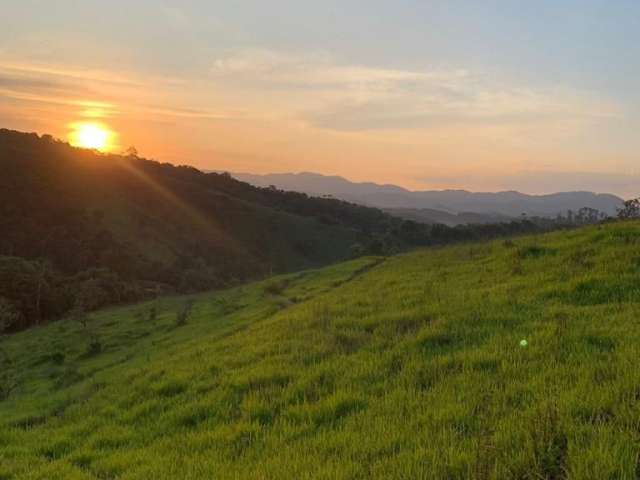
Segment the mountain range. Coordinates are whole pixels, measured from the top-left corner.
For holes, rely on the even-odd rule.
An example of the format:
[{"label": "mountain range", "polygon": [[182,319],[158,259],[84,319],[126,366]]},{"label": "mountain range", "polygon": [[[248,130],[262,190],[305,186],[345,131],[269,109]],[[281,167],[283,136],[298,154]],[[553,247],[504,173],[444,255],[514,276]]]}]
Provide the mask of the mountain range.
[{"label": "mountain range", "polygon": [[244,173],[233,173],[232,177],[260,187],[274,186],[278,189],[301,192],[314,196],[328,196],[360,204],[384,209],[395,215],[428,223],[442,223],[451,225],[469,223],[490,223],[523,216],[555,217],[559,214],[566,215],[568,210],[576,211],[584,207],[595,209],[608,215],[614,215],[623,202],[621,198],[611,194],[600,194],[586,191],[564,192],[542,195],[531,195],[513,191],[507,191],[494,193],[459,190],[425,191],[412,191],[399,186],[387,184],[382,185],[369,182],[357,183],[338,176],[327,176],[315,173],[303,172],[259,175]]}]

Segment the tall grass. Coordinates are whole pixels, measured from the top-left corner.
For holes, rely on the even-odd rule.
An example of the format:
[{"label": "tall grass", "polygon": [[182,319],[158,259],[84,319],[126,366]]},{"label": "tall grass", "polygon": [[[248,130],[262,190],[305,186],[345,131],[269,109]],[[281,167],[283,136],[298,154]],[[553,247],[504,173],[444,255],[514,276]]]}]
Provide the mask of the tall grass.
[{"label": "tall grass", "polygon": [[186,300],[168,297],[155,303],[155,321],[149,321],[147,304],[99,312],[91,320],[104,348],[87,358],[80,325],[68,320],[16,335],[5,341],[5,349],[14,360],[18,386],[0,406],[0,478],[54,479],[365,478],[492,478],[637,479],[640,444],[640,324],[640,223],[621,223],[516,240],[420,251],[381,260],[365,259],[225,291],[197,296],[188,322],[176,330],[175,318]]}]

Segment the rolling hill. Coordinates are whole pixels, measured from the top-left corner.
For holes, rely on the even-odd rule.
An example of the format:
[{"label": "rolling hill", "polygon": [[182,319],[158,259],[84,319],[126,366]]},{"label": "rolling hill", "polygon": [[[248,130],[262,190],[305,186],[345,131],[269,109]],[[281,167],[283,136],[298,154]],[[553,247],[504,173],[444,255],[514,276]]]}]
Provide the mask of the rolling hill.
[{"label": "rolling hill", "polygon": [[128,155],[103,154],[75,148],[49,137],[0,129],[0,318],[0,334],[7,326],[14,331],[57,318],[73,309],[89,311],[112,304],[129,302],[169,293],[188,293],[233,285],[279,273],[311,268],[367,254],[386,254],[411,248],[559,228],[557,223],[512,222],[496,225],[451,229],[440,225],[428,226],[397,218],[382,211],[334,199],[309,197],[305,194],[252,186],[225,174],[205,173],[188,166],[177,166]]},{"label": "rolling hill", "polygon": [[18,309],[17,326],[35,323],[58,316],[80,301],[88,309],[169,291],[187,292],[228,285],[278,272],[293,271],[352,258],[354,245],[366,245],[378,234],[386,233],[395,220],[381,211],[332,200],[310,198],[302,194],[278,192],[257,188],[233,179],[227,175],[205,174],[191,167],[178,167],[132,156],[108,155],[75,148],[49,137],[0,129],[0,264],[0,308],[6,298],[12,301],[7,308]]},{"label": "rolling hill", "polygon": [[[493,222],[496,216],[519,218],[523,213],[529,216],[554,217],[559,214],[566,214],[567,210],[576,211],[584,207],[594,208],[609,215],[614,215],[623,202],[619,197],[608,194],[597,194],[590,192],[564,192],[546,195],[529,195],[511,191],[493,193],[471,192],[460,190],[426,191],[412,191],[393,185],[380,185],[373,183],[356,183],[337,176],[326,176],[313,173],[304,172],[296,174],[289,173],[260,175],[240,173],[232,174],[235,178],[260,186],[274,185],[278,188],[321,196],[326,195],[356,203],[386,209],[394,209],[397,215],[401,209],[422,209],[422,220],[434,223],[447,214],[477,214],[471,218],[460,217],[457,223],[467,223],[468,219],[480,223]],[[435,210],[431,216],[426,209]],[[457,219],[449,217],[449,222]]]},{"label": "rolling hill", "polygon": [[616,222],[572,231],[417,251],[391,257],[367,257],[318,270],[310,270],[230,289],[186,297],[172,297],[93,313],[85,325],[73,318],[9,336],[1,343],[6,355],[1,382],[14,388],[0,404],[0,479],[278,479],[428,478],[433,479],[636,478],[639,467],[640,370],[636,367],[640,353],[640,222]]}]

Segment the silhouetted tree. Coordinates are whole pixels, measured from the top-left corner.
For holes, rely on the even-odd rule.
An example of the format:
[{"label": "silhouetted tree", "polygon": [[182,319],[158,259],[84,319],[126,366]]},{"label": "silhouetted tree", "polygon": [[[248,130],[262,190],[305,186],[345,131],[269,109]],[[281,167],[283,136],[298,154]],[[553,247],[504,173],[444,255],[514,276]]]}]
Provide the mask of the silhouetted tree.
[{"label": "silhouetted tree", "polygon": [[129,157],[138,158],[139,153],[135,146],[131,146],[127,148],[124,153],[124,156]]},{"label": "silhouetted tree", "polygon": [[635,219],[640,218],[640,198],[625,201],[623,206],[618,211],[618,218],[623,219]]}]

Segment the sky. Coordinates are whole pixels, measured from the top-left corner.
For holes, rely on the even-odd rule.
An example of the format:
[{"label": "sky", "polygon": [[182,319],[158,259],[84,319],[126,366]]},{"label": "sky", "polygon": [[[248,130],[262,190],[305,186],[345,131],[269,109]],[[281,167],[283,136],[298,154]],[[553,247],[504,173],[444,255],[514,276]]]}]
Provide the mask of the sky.
[{"label": "sky", "polygon": [[640,88],[640,3],[636,0],[538,0],[534,2],[455,0],[323,0],[149,1],[0,0],[0,127],[45,133],[67,140],[78,123],[95,122],[114,132],[111,149],[118,152],[135,145],[141,156],[205,169],[258,173],[313,171],[363,181],[398,184],[411,189],[459,188],[476,191],[518,190],[529,193],[577,190],[612,192],[627,198],[640,195]]}]

